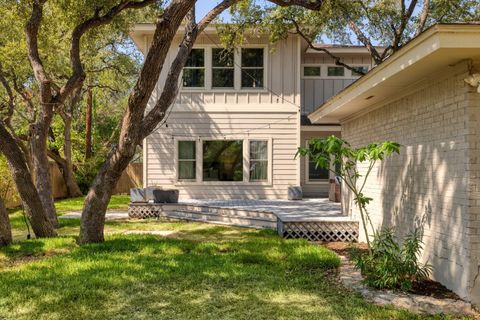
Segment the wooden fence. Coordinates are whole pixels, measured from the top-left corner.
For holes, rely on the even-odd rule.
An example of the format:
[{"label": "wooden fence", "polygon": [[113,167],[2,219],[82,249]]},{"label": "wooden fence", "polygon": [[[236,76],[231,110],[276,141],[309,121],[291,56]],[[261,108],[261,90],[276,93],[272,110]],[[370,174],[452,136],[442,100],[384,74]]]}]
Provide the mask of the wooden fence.
[{"label": "wooden fence", "polygon": [[[130,188],[141,187],[143,179],[143,167],[142,163],[131,163],[123,173],[114,190],[114,194],[123,194],[128,193]],[[53,195],[55,199],[63,198],[67,197],[67,189],[63,179],[63,177],[58,167],[54,162],[50,162],[49,167],[52,183]],[[14,187],[11,190],[7,195],[5,201],[7,208],[12,208],[20,205],[20,199]]]}]

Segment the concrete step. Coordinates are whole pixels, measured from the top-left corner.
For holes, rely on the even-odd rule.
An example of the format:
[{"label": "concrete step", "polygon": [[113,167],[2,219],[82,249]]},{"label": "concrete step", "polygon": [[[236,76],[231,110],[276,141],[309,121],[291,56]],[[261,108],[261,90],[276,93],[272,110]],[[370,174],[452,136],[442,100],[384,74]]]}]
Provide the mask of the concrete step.
[{"label": "concrete step", "polygon": [[226,216],[232,216],[254,218],[266,219],[267,220],[276,221],[277,218],[276,215],[270,212],[259,211],[240,209],[235,208],[215,207],[198,205],[182,204],[174,204],[170,205],[164,205],[163,208],[164,211],[185,211],[201,213],[214,214]]},{"label": "concrete step", "polygon": [[166,218],[173,219],[192,221],[211,223],[236,226],[258,228],[263,228],[276,229],[276,220],[268,219],[257,217],[250,217],[231,215],[223,215],[214,213],[206,212],[198,212],[186,210],[174,210],[170,211],[166,211],[162,212],[161,216]]}]

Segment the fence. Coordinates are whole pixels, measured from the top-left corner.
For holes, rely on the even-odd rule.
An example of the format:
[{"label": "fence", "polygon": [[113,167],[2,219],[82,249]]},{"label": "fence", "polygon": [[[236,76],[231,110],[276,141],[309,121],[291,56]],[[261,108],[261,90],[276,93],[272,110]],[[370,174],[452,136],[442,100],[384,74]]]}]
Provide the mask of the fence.
[{"label": "fence", "polygon": [[[142,186],[143,176],[143,167],[142,163],[131,163],[123,173],[114,190],[114,194],[128,193],[130,188]],[[53,195],[55,199],[67,197],[67,189],[61,172],[58,167],[54,162],[50,162],[49,167],[52,183]],[[20,199],[15,189],[11,187],[11,191],[7,193],[5,200],[5,204],[7,208],[12,208],[20,205]]]}]

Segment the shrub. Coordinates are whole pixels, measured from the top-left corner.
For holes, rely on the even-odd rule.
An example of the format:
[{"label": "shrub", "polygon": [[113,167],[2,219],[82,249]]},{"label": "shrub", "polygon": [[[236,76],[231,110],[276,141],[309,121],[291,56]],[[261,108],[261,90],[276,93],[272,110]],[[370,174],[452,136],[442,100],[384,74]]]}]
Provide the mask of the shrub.
[{"label": "shrub", "polygon": [[402,247],[395,241],[394,230],[390,228],[375,233],[371,245],[371,254],[364,254],[354,250],[352,252],[352,259],[357,267],[360,269],[365,278],[364,282],[370,286],[381,289],[399,289],[403,291],[407,291],[411,289],[414,282],[428,278],[433,268],[427,264],[422,264],[418,261],[419,255],[423,247],[422,234],[417,227],[405,237]]}]

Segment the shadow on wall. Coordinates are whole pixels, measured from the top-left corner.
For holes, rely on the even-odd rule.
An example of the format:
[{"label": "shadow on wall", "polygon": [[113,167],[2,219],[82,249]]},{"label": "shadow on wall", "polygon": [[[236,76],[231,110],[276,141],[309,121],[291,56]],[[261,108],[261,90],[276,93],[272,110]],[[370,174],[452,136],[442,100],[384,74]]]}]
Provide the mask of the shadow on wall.
[{"label": "shadow on wall", "polygon": [[[381,164],[377,174],[377,181],[382,185],[380,198],[382,206],[372,215],[380,228],[392,226],[396,227],[397,235],[401,238],[416,227],[422,226],[424,230],[424,253],[422,259],[433,265],[433,277],[450,288],[456,288],[458,294],[467,296],[466,288],[459,288],[464,284],[470,282],[467,261],[470,254],[464,219],[468,216],[467,190],[464,163],[457,155],[462,151],[456,146],[461,143],[454,142],[443,146],[437,145],[422,145],[402,147],[401,154],[386,160]],[[370,194],[368,189],[365,194]]]}]

